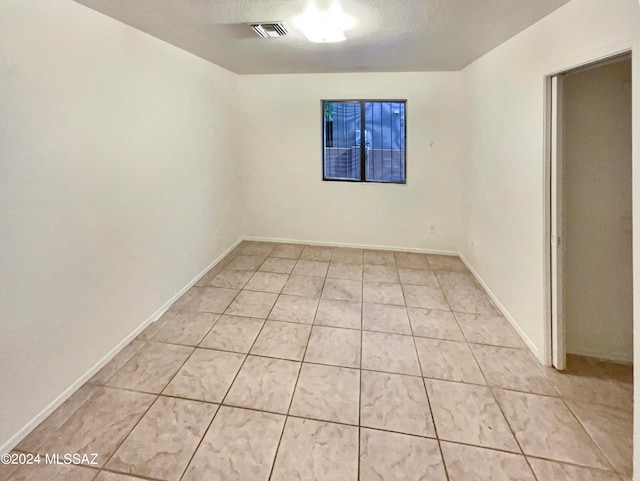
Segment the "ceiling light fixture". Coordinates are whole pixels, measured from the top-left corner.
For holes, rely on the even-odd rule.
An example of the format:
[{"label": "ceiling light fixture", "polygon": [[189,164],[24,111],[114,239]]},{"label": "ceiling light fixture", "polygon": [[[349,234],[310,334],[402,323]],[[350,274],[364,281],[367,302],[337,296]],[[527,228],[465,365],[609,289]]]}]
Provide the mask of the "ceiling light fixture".
[{"label": "ceiling light fixture", "polygon": [[345,31],[353,27],[356,23],[354,17],[344,12],[339,0],[329,0],[328,8],[321,10],[313,0],[308,3],[304,12],[295,19],[296,24],[310,42],[321,43],[337,42],[346,40]]}]

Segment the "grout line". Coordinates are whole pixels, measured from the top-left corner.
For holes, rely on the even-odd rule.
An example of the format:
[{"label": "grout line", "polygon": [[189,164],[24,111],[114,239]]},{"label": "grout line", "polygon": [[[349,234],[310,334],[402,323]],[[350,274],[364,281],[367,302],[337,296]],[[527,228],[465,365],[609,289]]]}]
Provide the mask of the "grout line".
[{"label": "grout line", "polygon": [[364,338],[363,330],[364,324],[364,267],[362,267],[362,276],[363,278],[361,290],[360,316],[360,362],[358,374],[358,441],[357,464],[357,479],[361,480],[361,474],[362,438],[362,388],[363,390],[362,367],[363,360]]},{"label": "grout line", "polygon": [[[200,448],[204,439],[211,428],[212,425],[219,413],[223,403],[237,378],[249,355],[249,353],[247,352],[239,368],[221,400],[215,414],[204,432],[199,442],[188,461],[179,479],[181,480],[185,475],[189,468],[196,454]],[[266,319],[262,325],[251,346],[249,352],[251,351],[260,335],[266,324]],[[232,304],[233,300],[227,308]],[[273,305],[271,309],[273,309]]]},{"label": "grout line", "polygon": [[593,445],[597,450],[610,467],[612,472],[618,472],[612,462],[604,451],[599,444],[588,431],[583,423],[576,414],[565,399],[560,398],[560,400],[586,434]]},{"label": "grout line", "polygon": [[[519,440],[516,435],[516,433],[504,412],[493,389],[489,385],[489,383],[483,369],[481,367],[473,350],[469,345],[467,340],[467,347],[473,358],[477,368],[478,368],[484,378],[491,395],[503,418],[514,440],[527,464],[532,475],[536,481],[538,480],[538,478],[529,462],[526,456]],[[466,338],[464,331],[462,335]]]},{"label": "grout line", "polygon": [[[436,422],[429,395],[423,370],[414,335],[413,334],[413,326],[407,312],[407,317],[409,320],[409,324],[412,334],[412,339],[415,353],[418,363],[422,379],[422,385],[423,385],[433,427],[438,446],[438,448],[441,458],[443,468],[447,481],[450,479],[443,452],[440,438],[438,434]],[[404,288],[403,290],[403,296],[404,294]]]},{"label": "grout line", "polygon": [[[270,470],[269,474],[268,481],[270,481],[274,471],[276,462],[283,437],[284,437],[284,433],[287,426],[291,408],[293,401],[297,388],[306,354],[311,336],[313,331],[313,323],[309,332],[302,357],[300,361],[298,372],[291,395],[291,397],[287,411],[281,434],[277,444]],[[318,310],[319,301],[316,307],[316,311],[314,315],[314,320]],[[324,282],[323,285],[324,288]]]}]

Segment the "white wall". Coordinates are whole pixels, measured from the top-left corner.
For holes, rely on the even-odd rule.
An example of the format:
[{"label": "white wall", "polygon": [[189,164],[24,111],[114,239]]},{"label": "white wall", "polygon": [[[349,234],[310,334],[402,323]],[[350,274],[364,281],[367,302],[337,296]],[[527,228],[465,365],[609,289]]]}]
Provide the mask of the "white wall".
[{"label": "white wall", "polygon": [[237,155],[234,138],[237,131],[235,75],[69,0],[3,0],[0,4],[0,327],[0,447],[189,283],[239,237],[237,179]]},{"label": "white wall", "polygon": [[[249,236],[335,243],[452,251],[457,251],[461,235],[460,206],[463,144],[468,141],[461,127],[460,74],[446,73],[314,74],[262,76],[242,76],[239,81],[243,110],[242,123],[243,191],[249,205],[244,232]],[[321,99],[407,99],[407,185],[322,182],[321,139]],[[429,233],[429,224],[435,224],[435,233]]]},{"label": "white wall", "polygon": [[563,76],[563,130],[563,229],[561,246],[564,252],[563,285],[563,299],[567,352],[620,361],[633,362],[633,328],[632,241],[631,218],[632,211],[631,178],[631,60],[615,63]]},{"label": "white wall", "polygon": [[573,0],[467,67],[463,72],[463,86],[466,94],[471,140],[465,189],[463,217],[467,238],[462,247],[463,253],[528,339],[542,362],[549,362],[545,351],[544,194],[544,76],[632,47],[640,22],[640,8],[636,0]]}]

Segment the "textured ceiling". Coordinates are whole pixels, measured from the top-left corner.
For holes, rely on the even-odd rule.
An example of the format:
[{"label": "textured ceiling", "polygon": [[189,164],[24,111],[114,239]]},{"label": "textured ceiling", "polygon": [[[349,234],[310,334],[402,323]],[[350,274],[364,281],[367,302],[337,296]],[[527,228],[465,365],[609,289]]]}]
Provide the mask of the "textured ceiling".
[{"label": "textured ceiling", "polygon": [[[334,44],[315,44],[308,42],[295,27],[294,18],[303,11],[309,0],[75,0],[85,5],[232,71],[243,74],[273,73],[426,71],[459,70],[562,5],[569,0],[341,0],[343,9],[358,18],[357,26],[346,33],[348,41]],[[293,33],[288,37],[262,40],[249,28],[248,22],[286,21]],[[315,0],[319,6],[328,0]]]}]

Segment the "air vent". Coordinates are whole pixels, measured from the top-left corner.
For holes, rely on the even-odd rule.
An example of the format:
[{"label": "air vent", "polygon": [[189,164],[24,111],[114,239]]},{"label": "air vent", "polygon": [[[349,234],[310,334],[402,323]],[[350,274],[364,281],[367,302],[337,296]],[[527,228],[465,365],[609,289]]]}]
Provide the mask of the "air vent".
[{"label": "air vent", "polygon": [[264,38],[270,38],[287,36],[289,32],[288,28],[284,22],[272,22],[270,23],[252,24],[251,26],[254,31],[260,36]]}]

